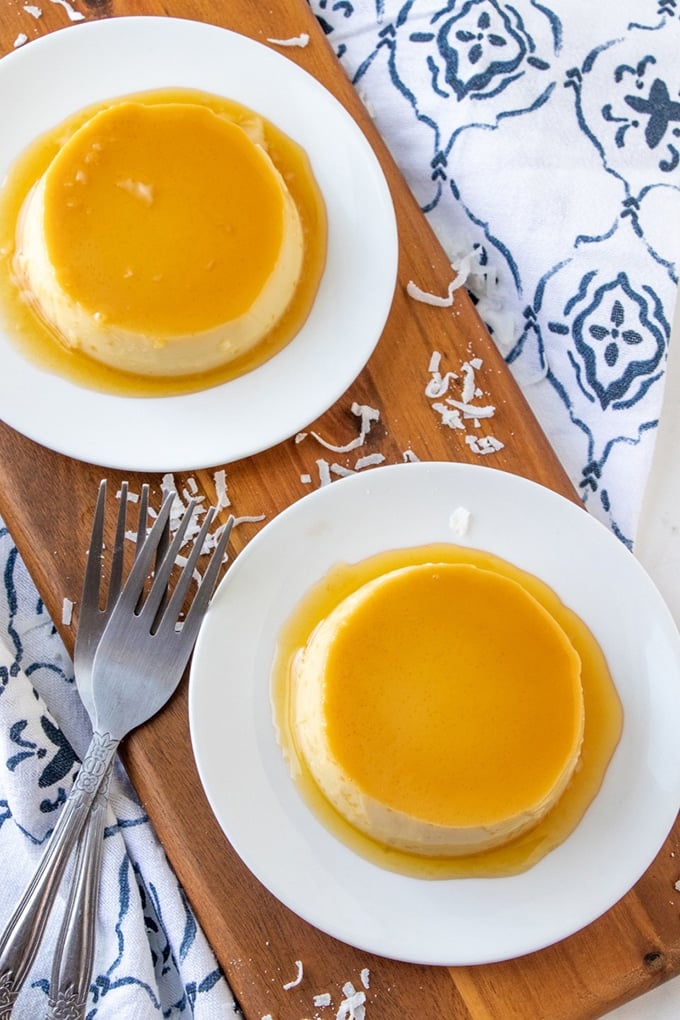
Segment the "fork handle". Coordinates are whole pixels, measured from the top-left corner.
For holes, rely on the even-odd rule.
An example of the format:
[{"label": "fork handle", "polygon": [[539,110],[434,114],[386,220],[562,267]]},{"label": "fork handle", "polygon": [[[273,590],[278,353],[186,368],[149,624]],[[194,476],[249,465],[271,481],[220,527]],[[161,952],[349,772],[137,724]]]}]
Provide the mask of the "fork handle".
[{"label": "fork handle", "polygon": [[35,873],[0,939],[0,1020],[9,1020],[14,1004],[30,970],[44,933],[48,917],[54,905],[60,881],[98,790],[116,753],[119,740],[108,735],[95,732],[80,770]]},{"label": "fork handle", "polygon": [[99,887],[103,849],[104,831],[108,807],[108,789],[112,771],[111,765],[98,790],[87,821],[78,841],[75,868],[65,914],[53,959],[48,1010],[45,1020],[83,1020],[86,1014],[87,1000],[94,960],[95,936]]}]

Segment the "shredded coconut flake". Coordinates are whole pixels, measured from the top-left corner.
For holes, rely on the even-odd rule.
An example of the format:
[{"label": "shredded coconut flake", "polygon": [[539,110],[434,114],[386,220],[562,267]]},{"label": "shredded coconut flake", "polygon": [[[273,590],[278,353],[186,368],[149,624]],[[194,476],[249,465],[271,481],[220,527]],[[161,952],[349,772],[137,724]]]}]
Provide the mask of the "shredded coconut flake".
[{"label": "shredded coconut flake", "polygon": [[413,299],[435,307],[452,307],[454,300],[455,291],[461,288],[466,282],[469,272],[469,266],[464,265],[463,259],[457,271],[456,277],[449,282],[446,296],[437,295],[423,290],[413,281],[407,282],[407,294]]},{"label": "shredded coconut flake", "polygon": [[14,40],[13,47],[17,48],[27,43],[28,41],[28,36],[24,33],[19,33]]},{"label": "shredded coconut flake", "polygon": [[420,458],[416,455],[414,451],[409,449],[403,451],[402,456],[404,463],[416,463],[420,462]]},{"label": "shredded coconut flake", "polygon": [[367,405],[361,405],[355,402],[351,406],[351,411],[355,416],[360,418],[360,431],[358,436],[346,444],[342,445],[336,445],[329,442],[315,432],[311,432],[311,435],[323,446],[330,451],[338,453],[344,453],[349,452],[363,445],[365,441],[366,437],[369,433],[374,422],[379,420],[381,414],[378,410]]},{"label": "shredded coconut flake", "polygon": [[[479,454],[490,454],[502,449],[504,444],[494,437],[476,436],[469,429],[481,429],[481,420],[490,419],[495,415],[496,409],[494,405],[475,403],[485,395],[477,383],[476,373],[483,365],[483,359],[474,356],[461,364],[462,383],[458,374],[452,371],[441,374],[441,353],[436,351],[431,355],[428,367],[430,379],[425,388],[425,395],[432,401],[431,408],[439,414],[442,425],[466,433],[465,440],[470,449]],[[460,384],[460,399],[446,395],[456,382]],[[432,398],[444,397],[438,401]]]},{"label": "shredded coconut flake", "polygon": [[351,982],[346,982],[342,989],[345,996],[336,1015],[336,1020],[365,1020],[366,1012],[365,1005],[366,997],[364,991],[357,991]]},{"label": "shredded coconut flake", "polygon": [[72,615],[74,604],[70,599],[64,597],[62,605],[62,624],[66,626],[70,626],[72,621]]},{"label": "shredded coconut flake", "polygon": [[479,420],[493,417],[495,413],[495,406],[491,405],[479,406],[468,403],[463,401],[459,401],[452,398],[447,398],[446,403],[460,411],[465,418]]},{"label": "shredded coconut flake", "polygon": [[359,89],[358,92],[359,97],[371,118],[375,120],[376,116],[376,111],[374,106],[370,99],[366,93],[364,89]]},{"label": "shredded coconut flake", "polygon": [[458,380],[458,375],[453,372],[447,372],[443,377],[437,370],[431,373],[432,377],[425,390],[426,396],[431,399],[436,399],[443,396],[447,393],[452,382]]},{"label": "shredded coconut flake", "polygon": [[85,15],[75,10],[68,0],[50,0],[51,3],[61,5],[67,13],[70,20],[74,22],[84,20]]},{"label": "shredded coconut flake", "polygon": [[[197,503],[203,503],[206,497],[202,495],[198,495],[198,491],[196,485],[195,480],[191,479],[187,479],[187,484],[183,490],[182,494],[183,498],[187,503],[194,499],[195,499]],[[193,481],[193,488],[191,484]]]},{"label": "shredded coconut flake", "polygon": [[35,5],[29,4],[23,4],[23,10],[37,20],[41,17],[43,13],[41,8]]},{"label": "shredded coconut flake", "polygon": [[262,521],[267,517],[264,513],[259,515],[246,515],[235,517],[233,527],[236,527],[242,524],[249,523],[258,523]]},{"label": "shredded coconut flake", "polygon": [[369,968],[362,968],[360,975],[360,979],[362,984],[365,989],[369,989],[370,985],[370,973]]},{"label": "shredded coconut flake", "polygon": [[432,405],[433,409],[440,414],[442,424],[454,429],[459,429],[464,430],[465,428],[459,411],[448,406],[444,403],[439,402]]},{"label": "shredded coconut flake", "polygon": [[465,286],[476,299],[476,311],[493,335],[494,341],[501,351],[509,351],[524,328],[524,324],[513,310],[505,307],[505,298],[500,269],[490,264],[486,250],[482,246],[475,245],[470,249],[452,254],[452,265],[458,272],[466,272]]},{"label": "shredded coconut flake", "polygon": [[453,291],[449,292],[446,297],[439,296],[425,291],[420,288],[410,279],[407,284],[407,293],[411,298],[425,304],[436,307],[450,307],[453,303]]},{"label": "shredded coconut flake", "polygon": [[332,1001],[331,994],[327,992],[318,994],[313,997],[313,1005],[318,1008],[330,1006]]},{"label": "shredded coconut flake", "polygon": [[504,448],[504,444],[492,435],[477,437],[468,434],[465,439],[466,444],[477,454],[484,455],[494,453]]},{"label": "shredded coconut flake", "polygon": [[674,883],[674,887],[676,891],[680,892],[680,880],[679,880]]},{"label": "shredded coconut flake", "polygon": [[267,42],[271,44],[287,47],[300,47],[304,48],[308,45],[310,38],[308,33],[302,33],[297,36],[283,39],[267,38]]},{"label": "shredded coconut flake", "polygon": [[452,530],[461,537],[468,533],[471,516],[470,511],[466,508],[461,506],[456,509],[451,516],[449,523]]},{"label": "shredded coconut flake", "polygon": [[301,984],[304,974],[303,965],[301,960],[296,960],[295,965],[297,970],[296,977],[283,985],[283,990],[289,990]]},{"label": "shredded coconut flake", "polygon": [[462,366],[464,380],[461,395],[462,402],[469,403],[476,396],[482,395],[476,384],[475,375],[475,368],[471,362],[465,362]]},{"label": "shredded coconut flake", "polygon": [[431,356],[428,368],[428,372],[432,374],[438,373],[440,368],[441,360],[441,353],[437,351],[434,351]]},{"label": "shredded coconut flake", "polygon": [[378,452],[369,454],[357,459],[355,466],[355,470],[359,471],[360,470],[367,467],[377,466],[385,461],[385,456],[381,453]]},{"label": "shredded coconut flake", "polygon": [[217,500],[216,509],[218,510],[227,508],[232,505],[227,492],[227,486],[226,471],[222,469],[215,472],[213,477]]},{"label": "shredded coconut flake", "polygon": [[[162,487],[164,494],[172,493],[174,497],[171,509],[169,522],[171,538],[175,534],[191,501],[195,503],[194,512],[185,532],[182,548],[195,538],[201,528],[205,514],[207,513],[206,496],[198,493],[198,485],[192,475],[188,477],[181,496],[177,490],[174,474],[169,472],[162,477]],[[214,473],[215,498],[209,501],[215,508],[217,512],[232,505],[227,493],[226,472],[222,470]],[[227,524],[220,524],[216,522],[213,528],[206,536],[201,553],[208,556],[217,545]],[[233,528],[246,523],[258,523],[265,519],[266,514],[234,516]],[[136,532],[128,531],[125,538],[135,542],[137,537]],[[181,566],[185,561],[180,552],[176,560],[177,565]],[[155,519],[158,513],[149,506],[149,517]],[[137,502],[138,496],[128,492],[128,500]],[[200,573],[198,569],[193,576],[200,581]],[[225,553],[225,563],[228,557]]]},{"label": "shredded coconut flake", "polygon": [[300,480],[302,484],[311,484],[312,479],[310,474],[306,473],[304,473],[300,475]]},{"label": "shredded coconut flake", "polygon": [[331,483],[330,468],[328,461],[322,458],[316,460],[316,464],[318,469],[320,486],[322,487]]},{"label": "shredded coconut flake", "polygon": [[334,474],[339,477],[348,477],[356,473],[353,469],[344,466],[337,463],[332,463],[330,466],[330,471]]}]

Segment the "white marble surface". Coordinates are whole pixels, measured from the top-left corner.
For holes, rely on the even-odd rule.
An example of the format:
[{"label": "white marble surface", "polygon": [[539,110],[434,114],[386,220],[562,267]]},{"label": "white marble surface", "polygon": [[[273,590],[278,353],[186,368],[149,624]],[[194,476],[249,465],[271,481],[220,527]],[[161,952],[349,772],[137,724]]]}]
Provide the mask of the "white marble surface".
[{"label": "white marble surface", "polygon": [[611,1012],[608,1016],[614,1020],[677,1020],[680,1015],[680,979],[674,978],[650,992]]},{"label": "white marble surface", "polygon": [[[635,553],[655,582],[674,616],[676,623],[680,626],[680,473],[678,469],[678,451],[680,447],[680,300],[676,305],[667,370],[663,404],[653,460],[642,506],[635,544]],[[677,1020],[680,1015],[680,978],[676,978],[608,1014],[616,1020]]]}]

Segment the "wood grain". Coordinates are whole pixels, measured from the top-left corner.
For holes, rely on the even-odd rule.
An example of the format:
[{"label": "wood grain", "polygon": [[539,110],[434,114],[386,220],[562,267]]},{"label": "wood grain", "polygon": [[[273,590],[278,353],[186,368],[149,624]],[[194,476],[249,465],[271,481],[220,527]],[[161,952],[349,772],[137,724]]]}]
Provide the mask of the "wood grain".
[{"label": "wood grain", "polygon": [[[258,884],[225,840],[202,793],[189,744],[186,678],[165,710],[125,742],[124,759],[132,779],[248,1020],[270,1014],[278,1020],[296,1020],[313,1015],[312,994],[325,989],[337,995],[347,979],[358,987],[361,968],[371,969],[366,1020],[515,1020],[589,1020],[680,971],[680,930],[674,884],[680,873],[678,825],[654,863],[632,891],[604,917],[564,942],[523,958],[491,966],[451,968],[413,966],[371,956],[329,938],[296,917]],[[478,381],[497,410],[491,426],[505,448],[483,462],[538,481],[576,500],[566,475],[465,294],[458,292],[453,310],[434,309],[406,297],[405,286],[411,278],[425,289],[443,293],[450,277],[449,264],[360,101],[345,78],[304,0],[268,5],[236,0],[221,4],[198,0],[78,0],[77,7],[89,19],[134,14],[180,16],[222,25],[262,41],[310,33],[310,45],[285,52],[322,82],[345,104],[368,136],[381,162],[393,194],[400,235],[399,281],[389,320],[373,357],[360,377],[313,427],[338,444],[356,435],[353,400],[379,408],[381,417],[361,453],[382,452],[388,463],[400,461],[407,448],[423,459],[478,461],[461,432],[442,427],[424,395],[429,357],[436,348],[454,369],[472,355],[484,360]],[[59,622],[63,597],[78,598],[98,480],[106,473],[115,485],[124,475],[57,455],[0,424],[0,509],[54,619]],[[299,476],[316,475],[316,461],[325,451],[311,440],[298,444],[291,440],[255,457],[225,466],[235,515],[266,515],[267,520],[308,491]],[[70,25],[65,7],[42,0],[43,17],[33,20],[18,2],[0,6],[0,51],[9,53],[21,31],[32,37]],[[233,549],[237,554],[261,526],[245,523],[234,532]],[[200,490],[214,499],[213,471],[192,472]],[[125,473],[133,488],[148,480],[158,501],[161,478]],[[303,961],[305,977],[300,987],[285,991],[298,959]],[[72,649],[75,627],[62,628],[64,641]],[[175,477],[181,487],[187,475]]]}]

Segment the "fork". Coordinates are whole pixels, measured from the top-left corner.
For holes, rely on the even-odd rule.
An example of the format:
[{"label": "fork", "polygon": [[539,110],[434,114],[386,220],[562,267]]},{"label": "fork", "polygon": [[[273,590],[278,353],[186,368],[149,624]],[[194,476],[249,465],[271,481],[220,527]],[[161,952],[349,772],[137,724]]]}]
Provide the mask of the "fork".
[{"label": "fork", "polygon": [[[220,569],[233,522],[231,517],[214,549],[197,590],[190,601],[187,596],[197,562],[214,517],[214,510],[210,508],[169,598],[166,590],[196,502],[192,500],[164,556],[156,567],[153,582],[145,596],[146,581],[169,519],[174,493],[167,494],[157,518],[142,545],[100,637],[92,664],[89,696],[94,731],[91,744],[35,874],[0,939],[0,1020],[7,1020],[34,959],[67,862],[78,839],[99,790],[110,769],[120,741],[126,734],[153,716],[163,706],[177,686],[187,664]],[[190,602],[181,629],[177,627],[185,602]]]},{"label": "fork", "polygon": [[[105,824],[108,807],[108,788],[112,772],[110,768],[97,793],[87,821],[78,839],[75,864],[67,904],[52,963],[47,1020],[74,1020],[84,1016],[94,960],[95,932]],[[93,717],[92,686],[92,666],[100,638],[111,615],[122,586],[128,495],[128,482],[121,482],[119,507],[105,604],[101,607],[103,533],[107,486],[105,479],[100,483],[84,580],[74,657],[74,668],[79,694],[89,716]],[[149,486],[144,484],[140,492],[135,557],[141,552],[147,529]],[[156,562],[160,563],[168,545],[169,525],[167,521],[156,552]]]}]

